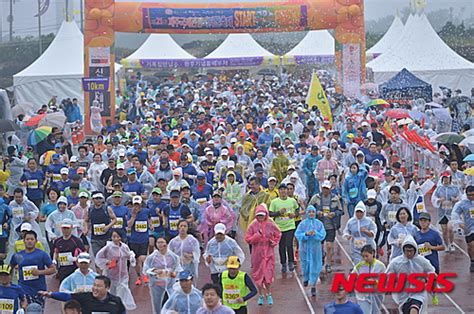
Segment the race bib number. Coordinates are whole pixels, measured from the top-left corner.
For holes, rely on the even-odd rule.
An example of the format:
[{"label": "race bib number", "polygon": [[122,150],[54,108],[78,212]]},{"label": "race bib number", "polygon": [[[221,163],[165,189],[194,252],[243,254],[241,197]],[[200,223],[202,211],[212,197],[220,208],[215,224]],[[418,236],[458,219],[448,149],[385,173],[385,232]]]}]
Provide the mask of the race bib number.
[{"label": "race bib number", "polygon": [[62,253],[59,253],[58,258],[59,258],[59,262],[60,266],[69,266],[73,265],[73,257],[71,252],[66,252]]},{"label": "race bib number", "polygon": [[425,212],[425,208],[424,203],[417,203],[416,205],[416,209],[418,213],[420,213]]},{"label": "race bib number", "polygon": [[331,175],[333,174],[333,170],[329,169],[325,169],[323,172],[325,180],[326,179]]},{"label": "race bib number", "polygon": [[139,233],[147,232],[148,228],[148,226],[147,221],[136,221],[135,224],[135,231]]},{"label": "race bib number", "polygon": [[356,198],[357,198],[358,194],[358,188],[351,188],[349,191],[349,197],[353,199]]},{"label": "race bib number", "polygon": [[4,298],[0,299],[0,314],[13,314],[14,310],[14,300],[12,299],[2,299]]},{"label": "race bib number", "polygon": [[328,206],[323,206],[323,214],[324,216],[328,216],[330,212],[330,207]]},{"label": "race bib number", "polygon": [[114,229],[119,229],[123,228],[123,226],[124,222],[123,217],[116,217],[116,221],[114,225],[113,226]]},{"label": "race bib number", "polygon": [[169,226],[170,230],[177,231],[178,229],[178,227],[179,219],[170,219],[169,222]]},{"label": "race bib number", "polygon": [[28,188],[31,189],[38,189],[39,183],[38,185],[38,180],[28,180],[27,183]]},{"label": "race bib number", "polygon": [[238,304],[237,299],[240,298],[240,291],[237,286],[233,285],[229,285],[229,286],[224,288],[224,293],[223,298],[230,304]]},{"label": "race bib number", "polygon": [[37,270],[38,268],[37,266],[33,265],[31,266],[25,266],[22,268],[23,278],[24,281],[27,281],[39,279],[39,276],[36,276],[32,274],[33,270]]},{"label": "race bib number", "polygon": [[207,202],[207,199],[205,198],[200,198],[195,201],[200,205],[201,205]]},{"label": "race bib number", "polygon": [[432,253],[431,249],[427,248],[429,247],[426,247],[424,243],[423,244],[419,244],[418,247],[418,253],[422,256],[427,256],[431,254]]},{"label": "race bib number", "polygon": [[366,246],[367,241],[366,238],[362,237],[358,238],[355,238],[354,241],[354,246],[359,249],[361,249],[365,244]]},{"label": "race bib number", "polygon": [[452,203],[451,201],[443,201],[441,205],[441,208],[446,209],[451,209],[453,204]]},{"label": "race bib number", "polygon": [[74,293],[89,292],[93,291],[92,290],[92,285],[78,285],[75,290]]},{"label": "race bib number", "polygon": [[157,228],[161,226],[161,222],[159,217],[152,217],[151,220],[152,226],[153,228]]},{"label": "race bib number", "polygon": [[103,224],[95,224],[93,225],[94,235],[104,235],[106,233],[105,230],[105,226],[107,225]]},{"label": "race bib number", "polygon": [[474,208],[471,208],[470,211],[470,215],[471,219],[474,219]]},{"label": "race bib number", "polygon": [[393,222],[397,221],[396,220],[396,212],[394,211],[389,211],[388,214],[388,221]]},{"label": "race bib number", "polygon": [[52,176],[53,182],[57,182],[61,180],[61,175],[59,174],[53,174]]},{"label": "race bib number", "polygon": [[23,217],[24,215],[24,211],[23,207],[17,207],[13,208],[13,216],[16,217]]}]

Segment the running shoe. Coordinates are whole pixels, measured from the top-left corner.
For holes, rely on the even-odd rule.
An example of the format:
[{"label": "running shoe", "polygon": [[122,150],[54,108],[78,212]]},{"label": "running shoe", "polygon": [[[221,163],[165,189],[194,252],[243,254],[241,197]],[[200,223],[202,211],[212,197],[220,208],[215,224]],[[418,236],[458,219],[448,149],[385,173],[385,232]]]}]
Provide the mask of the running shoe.
[{"label": "running shoe", "polygon": [[474,272],[474,262],[471,262],[470,267],[470,271],[471,273]]},{"label": "running shoe", "polygon": [[142,281],[140,276],[138,276],[136,281],[135,284],[136,285],[138,286],[142,284]]},{"label": "running shoe", "polygon": [[451,252],[454,252],[455,251],[455,247],[454,244],[450,244],[450,246],[449,247]]},{"label": "running shoe", "polygon": [[267,295],[267,304],[269,305],[273,305],[273,300],[272,295]]},{"label": "running shoe", "polygon": [[295,263],[299,261],[299,251],[300,250],[296,249],[294,255]]},{"label": "running shoe", "polygon": [[263,305],[264,301],[264,299],[263,295],[260,295],[258,299],[258,305]]},{"label": "running shoe", "polygon": [[332,272],[332,268],[331,265],[328,264],[325,266],[326,270],[327,273],[331,273]]},{"label": "running shoe", "polygon": [[290,262],[289,265],[289,271],[292,272],[295,270],[295,266],[293,262]]},{"label": "running shoe", "polygon": [[308,285],[308,281],[304,281],[303,283],[304,287],[307,287]]},{"label": "running shoe", "polygon": [[432,304],[434,305],[438,305],[439,303],[439,299],[437,295],[435,293],[432,297]]},{"label": "running shoe", "polygon": [[149,283],[149,277],[146,275],[144,275],[142,276],[143,280],[144,285],[145,284]]},{"label": "running shoe", "polygon": [[286,273],[287,271],[287,264],[282,264],[282,270],[281,268],[282,273]]},{"label": "running shoe", "polygon": [[311,295],[312,297],[316,297],[316,289],[317,288],[313,287],[311,289]]}]

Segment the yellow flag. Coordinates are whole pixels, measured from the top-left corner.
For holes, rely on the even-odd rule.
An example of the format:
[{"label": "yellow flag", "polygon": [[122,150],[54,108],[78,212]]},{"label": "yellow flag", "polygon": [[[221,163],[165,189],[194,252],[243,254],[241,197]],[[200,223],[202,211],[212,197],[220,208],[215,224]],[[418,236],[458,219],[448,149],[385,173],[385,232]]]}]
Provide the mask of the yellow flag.
[{"label": "yellow flag", "polygon": [[310,88],[307,97],[306,102],[310,110],[313,106],[317,106],[323,117],[329,119],[331,124],[333,120],[330,106],[320,82],[315,72],[313,72],[311,82]]}]

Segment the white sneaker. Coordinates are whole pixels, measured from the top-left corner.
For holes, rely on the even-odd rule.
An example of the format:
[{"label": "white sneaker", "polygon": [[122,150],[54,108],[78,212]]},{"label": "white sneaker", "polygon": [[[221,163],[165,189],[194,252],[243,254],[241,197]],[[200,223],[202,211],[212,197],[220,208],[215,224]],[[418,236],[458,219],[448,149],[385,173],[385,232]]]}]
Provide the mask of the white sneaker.
[{"label": "white sneaker", "polygon": [[450,252],[454,252],[455,251],[455,247],[454,244],[450,244],[449,248]]}]

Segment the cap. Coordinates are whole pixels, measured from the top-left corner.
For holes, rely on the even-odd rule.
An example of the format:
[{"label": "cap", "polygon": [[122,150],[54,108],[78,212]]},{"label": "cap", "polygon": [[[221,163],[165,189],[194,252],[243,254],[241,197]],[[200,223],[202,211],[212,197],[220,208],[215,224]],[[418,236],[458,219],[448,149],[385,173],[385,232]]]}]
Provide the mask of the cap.
[{"label": "cap", "polygon": [[361,123],[361,126],[364,127],[368,127],[369,125],[367,121],[365,121]]},{"label": "cap", "polygon": [[222,149],[221,151],[221,155],[226,155],[226,157],[229,153],[227,149]]},{"label": "cap", "polygon": [[153,187],[152,194],[155,193],[161,195],[162,195],[162,191],[159,187],[155,187],[154,189]]},{"label": "cap", "polygon": [[134,196],[132,200],[132,204],[141,204],[142,202],[142,197],[138,195]]},{"label": "cap", "polygon": [[371,189],[369,190],[368,190],[367,194],[367,198],[370,199],[376,199],[377,194],[376,190],[372,189]]},{"label": "cap", "polygon": [[93,195],[92,198],[94,199],[101,198],[99,199],[104,199],[104,197],[102,193],[97,193]]},{"label": "cap", "polygon": [[259,216],[266,216],[266,213],[263,211],[259,211],[261,212],[258,212],[254,215]]},{"label": "cap", "polygon": [[215,196],[222,198],[222,196],[220,192],[218,191],[220,190],[217,190],[213,191],[212,197],[217,197]]},{"label": "cap", "polygon": [[279,185],[278,189],[287,189],[287,185],[284,183],[283,183]]},{"label": "cap", "polygon": [[206,153],[206,155],[214,155],[213,151],[212,150],[208,150]]},{"label": "cap", "polygon": [[315,145],[311,147],[311,150],[319,150],[319,147]]},{"label": "cap", "polygon": [[345,137],[350,138],[354,138],[354,134],[350,133]]},{"label": "cap", "polygon": [[184,270],[186,271],[181,271],[178,276],[178,279],[181,281],[185,281],[192,280],[193,278],[193,277],[190,271]]},{"label": "cap", "polygon": [[71,189],[80,189],[80,184],[76,183],[71,183],[70,188]]},{"label": "cap", "polygon": [[211,145],[215,144],[215,141],[211,139],[211,140],[208,141],[208,144]]},{"label": "cap", "polygon": [[291,170],[295,170],[296,169],[294,165],[289,165],[287,169],[288,170],[293,169]]},{"label": "cap", "polygon": [[227,167],[230,168],[234,168],[235,166],[235,165],[234,161],[230,161],[227,163]]},{"label": "cap", "polygon": [[419,220],[424,219],[431,221],[431,215],[427,212],[421,212],[419,215]]},{"label": "cap", "polygon": [[134,174],[136,174],[136,169],[132,167],[133,168],[129,168],[127,171],[128,176],[129,175]]},{"label": "cap", "polygon": [[26,222],[22,224],[20,230],[21,231],[31,231],[32,229],[32,225],[29,223]]},{"label": "cap", "polygon": [[0,274],[6,274],[10,275],[11,271],[11,267],[7,264],[4,264],[0,266]]},{"label": "cap", "polygon": [[278,180],[277,181],[276,177],[271,177],[267,179],[269,180],[267,181],[273,181],[277,182]]},{"label": "cap", "polygon": [[53,160],[57,160],[60,159],[60,155],[58,154],[53,154],[52,157]]},{"label": "cap", "polygon": [[89,198],[89,194],[86,192],[84,191],[79,193],[79,198],[86,197],[84,198]]},{"label": "cap", "polygon": [[55,148],[61,148],[62,146],[62,144],[60,143],[56,143],[54,147]]},{"label": "cap", "polygon": [[121,157],[122,157],[126,156],[126,154],[125,150],[121,149],[123,150],[120,150],[118,154],[120,158]]},{"label": "cap", "polygon": [[64,196],[62,196],[58,198],[57,203],[60,204],[58,203],[63,203],[67,205],[68,203],[68,201],[66,197]]},{"label": "cap", "polygon": [[197,174],[197,179],[204,179],[206,176],[205,172],[203,171],[199,171]]},{"label": "cap", "polygon": [[236,269],[240,267],[240,261],[238,257],[236,256],[229,256],[227,262],[227,268]]},{"label": "cap", "polygon": [[236,143],[237,141],[237,139],[235,138],[231,138],[230,143]]},{"label": "cap", "polygon": [[179,135],[179,131],[175,129],[174,131],[173,129],[172,135],[174,136],[178,136]]},{"label": "cap", "polygon": [[217,234],[222,233],[220,234],[225,234],[226,230],[226,226],[222,223],[219,223],[214,226],[214,233]]},{"label": "cap", "polygon": [[117,191],[115,192],[110,196],[115,197],[122,197],[123,195],[121,192]]},{"label": "cap", "polygon": [[73,163],[78,162],[78,157],[77,156],[73,156],[70,158],[70,162],[75,162]]},{"label": "cap", "polygon": [[258,167],[258,168],[255,169],[255,173],[263,173],[264,172],[263,168]]},{"label": "cap", "polygon": [[331,188],[331,182],[329,180],[325,180],[322,184],[322,188]]},{"label": "cap", "polygon": [[173,170],[173,176],[181,176],[181,170],[178,168],[177,168]]},{"label": "cap", "polygon": [[91,260],[90,257],[89,253],[85,252],[80,253],[77,257],[77,262],[80,263],[90,263]]},{"label": "cap", "polygon": [[65,167],[63,168],[61,168],[60,173],[61,174],[67,174],[68,176],[69,172],[69,169]]},{"label": "cap", "polygon": [[372,165],[376,164],[374,163],[380,164],[380,161],[378,159],[374,159],[372,162]]},{"label": "cap", "polygon": [[71,219],[67,218],[66,218],[62,221],[61,226],[61,228],[72,228],[73,226],[73,221]]},{"label": "cap", "polygon": [[117,167],[118,170],[124,170],[125,169],[125,165],[122,163],[120,164],[118,164]]},{"label": "cap", "polygon": [[76,173],[79,174],[84,174],[85,173],[85,169],[82,167],[78,168],[78,169]]},{"label": "cap", "polygon": [[180,197],[180,193],[181,194],[179,190],[172,190],[170,193],[170,195],[171,199],[173,197]]},{"label": "cap", "polygon": [[361,151],[359,150],[356,154],[356,156],[365,156],[365,154]]}]

